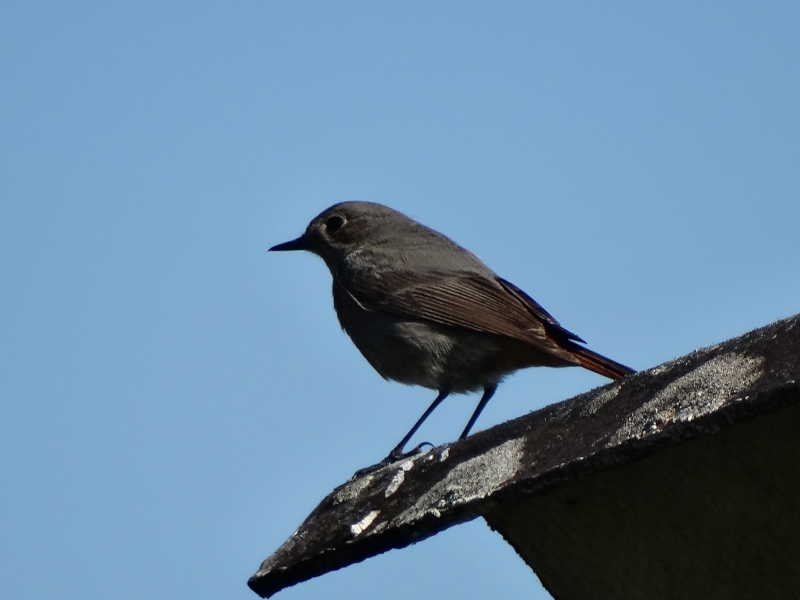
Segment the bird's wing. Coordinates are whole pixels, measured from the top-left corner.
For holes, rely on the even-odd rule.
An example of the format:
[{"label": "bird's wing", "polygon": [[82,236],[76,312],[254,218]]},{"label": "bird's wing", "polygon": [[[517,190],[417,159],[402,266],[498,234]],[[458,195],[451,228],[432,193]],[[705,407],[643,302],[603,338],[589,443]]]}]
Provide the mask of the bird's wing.
[{"label": "bird's wing", "polygon": [[537,318],[548,324],[554,329],[558,331],[567,339],[585,343],[583,339],[566,329],[536,301],[524,291],[512,283],[497,276],[497,280],[507,291],[515,296],[524,303],[527,309]]},{"label": "bird's wing", "polygon": [[554,342],[563,337],[579,340],[577,336],[563,329],[553,317],[531,298],[514,285],[499,278],[491,278],[468,272],[428,272],[423,274],[400,270],[377,272],[369,270],[339,269],[336,280],[365,310],[379,310],[410,318],[427,320],[446,325],[462,327],[481,332],[505,336],[545,348],[552,347]]}]

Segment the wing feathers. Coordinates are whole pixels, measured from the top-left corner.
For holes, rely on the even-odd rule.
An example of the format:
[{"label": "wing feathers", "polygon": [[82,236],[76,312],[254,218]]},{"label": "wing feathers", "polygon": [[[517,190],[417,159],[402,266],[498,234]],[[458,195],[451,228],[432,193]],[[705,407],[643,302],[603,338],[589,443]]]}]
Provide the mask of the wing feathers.
[{"label": "wing feathers", "polygon": [[575,363],[609,378],[618,379],[634,371],[627,367],[577,344],[583,340],[563,327],[534,300],[518,287],[499,277],[488,278],[472,272],[457,272],[417,274],[404,271],[389,271],[380,273],[341,268],[336,277],[338,283],[366,310],[379,310],[414,319],[426,320],[445,325],[465,328],[480,332],[503,336],[526,343],[543,352]]},{"label": "wing feathers", "polygon": [[[560,329],[557,322],[528,296],[505,282],[487,278],[471,273],[431,273],[422,275],[401,271],[394,271],[375,274],[348,270],[337,274],[337,280],[363,305],[372,310],[381,310],[408,317],[428,320],[447,325],[464,327],[477,331],[505,336],[544,347],[554,345],[546,334],[544,322]],[[536,309],[546,316],[546,320],[536,313]]]},{"label": "wing feathers", "polygon": [[559,331],[566,339],[586,343],[583,339],[563,327],[537,302],[525,292],[510,282],[502,278],[498,277],[497,279],[504,288],[523,302],[528,310],[537,318]]}]

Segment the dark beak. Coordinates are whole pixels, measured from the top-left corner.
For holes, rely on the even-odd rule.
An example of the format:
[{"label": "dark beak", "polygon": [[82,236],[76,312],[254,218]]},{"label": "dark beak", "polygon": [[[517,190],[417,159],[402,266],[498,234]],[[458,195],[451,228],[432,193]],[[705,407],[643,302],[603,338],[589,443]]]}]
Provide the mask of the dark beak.
[{"label": "dark beak", "polygon": [[300,237],[294,240],[273,246],[268,251],[286,251],[307,250],[309,247],[308,243],[304,236],[300,236]]}]

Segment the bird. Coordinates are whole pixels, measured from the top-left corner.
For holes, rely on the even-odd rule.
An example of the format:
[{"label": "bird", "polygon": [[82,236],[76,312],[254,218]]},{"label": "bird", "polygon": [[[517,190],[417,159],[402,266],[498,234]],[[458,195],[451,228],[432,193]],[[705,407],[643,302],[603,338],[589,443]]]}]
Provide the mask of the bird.
[{"label": "bird", "polygon": [[584,347],[585,341],[567,329],[521,288],[497,275],[476,256],[446,236],[386,206],[372,202],[350,201],[335,204],[314,217],[299,238],[271,247],[270,251],[307,251],[322,258],[331,273],[333,302],[339,323],[369,364],[385,379],[435,390],[438,394],[429,407],[383,461],[395,461],[421,450],[422,445],[405,455],[404,447],[425,421],[449,394],[482,391],[482,396],[458,439],[465,439],[504,377],[524,367],[582,367],[616,381],[636,371]]}]

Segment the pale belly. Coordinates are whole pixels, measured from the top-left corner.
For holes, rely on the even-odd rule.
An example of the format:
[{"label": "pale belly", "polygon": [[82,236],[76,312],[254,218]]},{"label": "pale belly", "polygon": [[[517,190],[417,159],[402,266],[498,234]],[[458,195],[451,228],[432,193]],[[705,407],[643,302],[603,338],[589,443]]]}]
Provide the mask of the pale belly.
[{"label": "pale belly", "polygon": [[[504,375],[518,368],[500,364],[500,337],[429,322],[414,321],[381,312],[364,310],[350,299],[344,298],[335,303],[340,323],[360,352],[379,374],[387,379],[437,390],[447,390],[455,393],[474,391],[499,382]],[[343,308],[342,303],[350,304]]]}]

